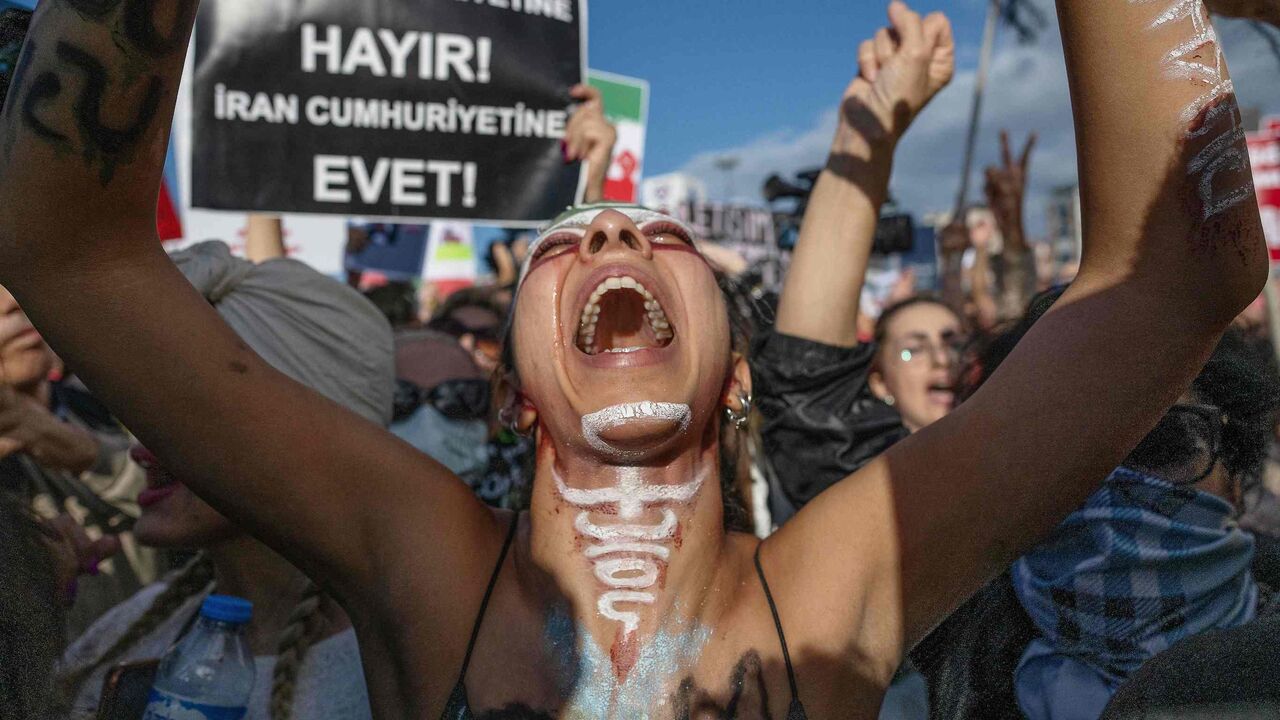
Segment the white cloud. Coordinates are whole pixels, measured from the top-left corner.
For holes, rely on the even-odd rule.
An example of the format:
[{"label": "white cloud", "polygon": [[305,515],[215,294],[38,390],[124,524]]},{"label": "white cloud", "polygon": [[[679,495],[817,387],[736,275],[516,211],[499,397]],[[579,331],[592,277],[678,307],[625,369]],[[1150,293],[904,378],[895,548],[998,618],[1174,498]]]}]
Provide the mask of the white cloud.
[{"label": "white cloud", "polygon": [[[982,168],[999,158],[998,132],[1002,128],[1010,129],[1016,152],[1028,132],[1037,131],[1039,138],[1032,160],[1027,209],[1028,230],[1036,236],[1045,228],[1045,200],[1052,187],[1076,183],[1076,152],[1067,80],[1055,15],[1051,9],[1045,15],[1053,23],[1033,45],[1018,45],[1007,31],[992,61],[969,193],[971,201],[982,195]],[[960,70],[953,81],[918,118],[898,148],[890,191],[900,204],[918,214],[949,209],[955,200],[976,70],[970,67]],[[825,159],[836,121],[834,108],[817,116],[806,130],[780,130],[739,146],[699,153],[680,169],[704,180],[712,197],[759,201],[759,188],[770,173],[788,174],[820,165]],[[1242,107],[1255,107],[1264,113],[1280,113],[1280,90],[1275,81],[1280,64],[1258,32],[1241,21],[1221,19],[1217,22]],[[714,168],[715,159],[729,154],[741,161],[732,178],[732,193],[728,192],[724,173]]]}]

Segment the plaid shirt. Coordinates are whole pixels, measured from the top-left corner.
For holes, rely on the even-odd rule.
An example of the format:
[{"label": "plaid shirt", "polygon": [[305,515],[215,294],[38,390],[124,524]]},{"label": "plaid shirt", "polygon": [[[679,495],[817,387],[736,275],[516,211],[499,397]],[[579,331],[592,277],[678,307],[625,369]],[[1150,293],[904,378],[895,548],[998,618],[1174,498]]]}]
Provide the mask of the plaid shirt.
[{"label": "plaid shirt", "polygon": [[1146,660],[1184,638],[1209,629],[1235,627],[1255,617],[1258,590],[1250,572],[1255,540],[1232,521],[1232,507],[1220,498],[1128,469],[1119,467],[1093,496],[1057,528],[1050,538],[1015,563],[1011,571],[1017,595],[1045,641],[1064,654],[1089,664],[1113,682],[1124,679]]}]

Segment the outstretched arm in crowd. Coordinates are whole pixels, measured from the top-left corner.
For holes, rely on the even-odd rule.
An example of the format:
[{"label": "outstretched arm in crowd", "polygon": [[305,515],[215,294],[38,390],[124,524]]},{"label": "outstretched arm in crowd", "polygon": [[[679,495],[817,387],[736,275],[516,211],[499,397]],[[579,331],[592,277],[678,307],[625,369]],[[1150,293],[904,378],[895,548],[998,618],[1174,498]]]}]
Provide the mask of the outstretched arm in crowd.
[{"label": "outstretched arm in crowd", "polygon": [[1010,320],[1020,316],[1034,294],[1036,286],[1035,257],[1026,237],[1023,217],[1025,193],[1030,158],[1036,139],[1034,132],[1029,136],[1021,154],[1014,160],[1007,131],[1000,131],[1001,165],[987,167],[985,190],[989,204],[1003,238],[1002,258],[1003,262],[999,285],[998,311],[1001,319]]},{"label": "outstretched arm in crowd", "polygon": [[[279,550],[345,601],[377,597],[384,608],[403,600],[435,612],[442,624],[471,622],[457,606],[471,606],[413,586],[409,578],[456,577],[463,592],[481,592],[488,564],[501,542],[502,525],[446,470],[385,432],[275,371],[234,334],[166,257],[156,236],[154,212],[175,95],[197,1],[159,0],[145,3],[47,1],[40,4],[0,121],[0,276],[56,350],[168,466],[182,469],[184,481],[232,519]],[[399,546],[423,527],[434,532],[413,557],[382,551],[396,532]]]},{"label": "outstretched arm in crowd", "polygon": [[256,263],[260,263],[271,259],[287,257],[287,251],[284,240],[283,225],[282,219],[278,216],[273,216],[254,213],[248,215],[245,236],[245,254],[248,259]]},{"label": "outstretched arm in crowd", "polygon": [[[1238,112],[1216,41],[1199,2],[1058,0],[1075,117],[1083,205],[1084,253],[1079,278],[976,394],[945,418],[901,441],[862,470],[821,494],[765,543],[764,556],[783,616],[831,618],[820,636],[807,638],[814,651],[884,659],[882,680],[888,681],[900,653],[1086,499],[1186,388],[1233,317],[1257,295],[1266,277],[1266,258]],[[918,19],[899,27],[901,48],[928,46]]]},{"label": "outstretched arm in crowd", "polygon": [[[858,305],[881,206],[886,198],[894,150],[910,122],[929,100],[949,82],[954,69],[954,46],[949,21],[939,12],[920,19],[903,4],[895,1],[888,9],[893,28],[884,28],[858,48],[860,72],[845,91],[839,113],[838,128],[826,165],[814,185],[780,301],[776,326],[777,331],[834,346],[851,347],[856,344]],[[918,46],[908,47],[893,40],[910,21],[922,35]]]}]

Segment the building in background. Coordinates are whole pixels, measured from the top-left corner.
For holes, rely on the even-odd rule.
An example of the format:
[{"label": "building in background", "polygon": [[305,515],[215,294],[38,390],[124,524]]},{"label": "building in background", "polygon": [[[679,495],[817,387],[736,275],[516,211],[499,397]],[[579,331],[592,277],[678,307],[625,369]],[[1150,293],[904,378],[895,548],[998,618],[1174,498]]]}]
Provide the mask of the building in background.
[{"label": "building in background", "polygon": [[1080,196],[1078,184],[1058,186],[1052,190],[1046,206],[1047,217],[1046,238],[1050,250],[1049,267],[1051,284],[1068,281],[1074,277],[1079,266],[1082,236],[1080,208]]}]

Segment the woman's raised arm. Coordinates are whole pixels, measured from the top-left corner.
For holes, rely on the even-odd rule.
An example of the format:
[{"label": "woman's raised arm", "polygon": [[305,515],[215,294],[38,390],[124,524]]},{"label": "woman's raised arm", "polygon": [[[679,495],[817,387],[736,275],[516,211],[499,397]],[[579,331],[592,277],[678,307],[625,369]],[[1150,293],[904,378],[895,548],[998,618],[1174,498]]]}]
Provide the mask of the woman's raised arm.
[{"label": "woman's raised arm", "polygon": [[843,618],[851,634],[815,633],[814,650],[877,657],[890,674],[901,652],[1086,499],[1186,388],[1233,317],[1257,296],[1265,279],[1267,263],[1240,120],[1222,54],[1200,0],[1058,0],[1074,111],[1083,207],[1084,251],[1080,275],[1064,297],[1041,319],[982,389],[947,417],[900,442],[869,466],[819,496],[765,544],[764,561],[787,579],[779,605],[794,617]]},{"label": "woman's raised arm", "polygon": [[[375,592],[393,576],[387,564],[414,561],[446,577],[458,571],[467,579],[471,562],[488,563],[476,549],[502,540],[491,514],[447,470],[392,438],[388,433],[285,377],[265,363],[234,334],[165,256],[155,231],[155,208],[174,101],[198,0],[45,0],[39,6],[0,120],[0,277],[54,348],[169,467],[182,469],[182,479],[221,511],[275,547],[342,597]],[[434,533],[419,553],[387,552],[388,543],[407,543],[414,529],[427,527]]]},{"label": "woman's raised arm", "polygon": [[[915,116],[950,81],[954,68],[954,45],[949,21],[939,12],[922,18],[900,1],[889,4],[889,17],[893,25],[862,43],[858,50],[859,74],[846,89],[839,111],[837,131],[828,160],[813,187],[780,300],[776,328],[781,333],[836,346],[851,347],[857,344],[857,313],[880,211],[887,195],[893,156],[898,142]],[[910,32],[920,40],[908,47],[892,38]]]}]

